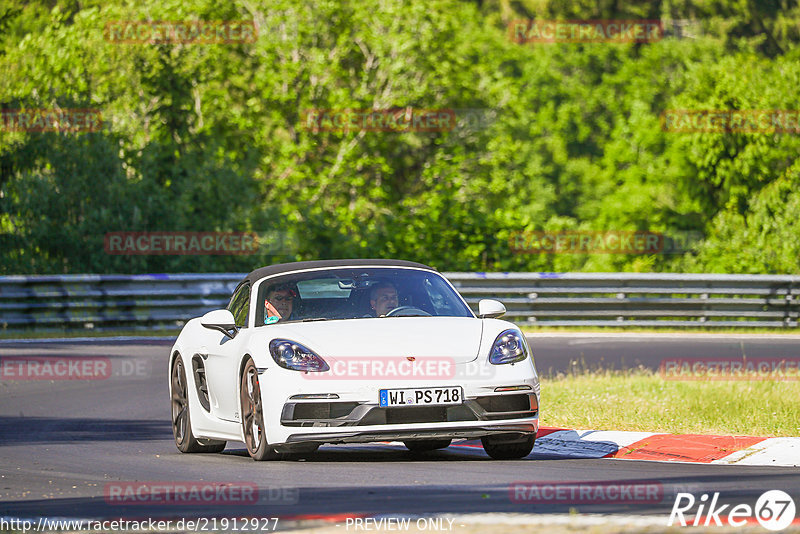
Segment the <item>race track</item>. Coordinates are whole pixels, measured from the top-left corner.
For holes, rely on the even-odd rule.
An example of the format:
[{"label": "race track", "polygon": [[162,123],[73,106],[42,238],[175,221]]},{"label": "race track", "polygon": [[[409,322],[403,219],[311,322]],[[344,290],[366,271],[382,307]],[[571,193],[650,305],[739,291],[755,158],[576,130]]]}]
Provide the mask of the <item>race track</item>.
[{"label": "race track", "polygon": [[[419,514],[568,512],[570,508],[589,513],[655,514],[668,516],[677,492],[721,492],[720,503],[753,503],[765,490],[782,489],[800,503],[800,469],[792,468],[704,465],[616,460],[553,459],[534,453],[523,461],[491,461],[480,448],[453,445],[446,450],[417,456],[396,445],[325,446],[307,459],[256,463],[249,459],[242,443],[230,443],[223,454],[201,455],[179,454],[172,441],[165,366],[170,342],[97,342],[0,344],[0,356],[105,356],[112,362],[112,376],[102,380],[7,380],[0,383],[0,517],[207,517],[214,516],[283,517],[316,515],[396,513]],[[573,357],[604,364],[655,366],[666,355],[712,357],[743,349],[752,357],[774,357],[800,354],[800,337],[782,339],[673,336],[655,341],[649,337],[591,337],[559,335],[531,337],[539,369],[566,369]],[[260,488],[258,501],[208,503],[202,506],[151,502],[123,505],[108,501],[108,485],[140,481],[249,483]],[[518,481],[567,483],[597,481],[619,485],[660,483],[659,497],[645,502],[617,502],[612,499],[586,502],[518,502],[508,488]]]},{"label": "race track", "polygon": [[572,367],[627,369],[641,366],[651,370],[658,370],[662,361],[675,358],[696,359],[739,359],[777,358],[796,359],[800,357],[800,335],[787,335],[773,336],[762,334],[737,335],[733,334],[649,334],[551,333],[529,335],[528,340],[535,354],[537,369],[542,376],[562,372]]}]

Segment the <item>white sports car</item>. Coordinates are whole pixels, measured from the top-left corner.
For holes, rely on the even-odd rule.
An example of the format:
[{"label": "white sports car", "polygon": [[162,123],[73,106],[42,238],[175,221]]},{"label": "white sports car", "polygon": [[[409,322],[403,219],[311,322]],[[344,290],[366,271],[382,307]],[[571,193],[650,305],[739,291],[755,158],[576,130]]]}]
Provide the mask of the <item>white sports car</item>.
[{"label": "white sports car", "polygon": [[251,457],[259,461],[289,454],[309,454],[323,444],[401,441],[411,450],[419,452],[445,448],[456,438],[481,438],[485,451],[494,459],[518,459],[530,454],[538,429],[539,382],[531,351],[523,334],[514,324],[497,319],[506,309],[497,300],[480,300],[477,318],[453,286],[434,269],[418,263],[390,260],[332,260],[279,264],[255,270],[243,279],[235,290],[226,309],[212,311],[185,324],[170,353],[169,365],[173,431],[176,445],[181,452],[220,452],[228,441],[244,442]]}]

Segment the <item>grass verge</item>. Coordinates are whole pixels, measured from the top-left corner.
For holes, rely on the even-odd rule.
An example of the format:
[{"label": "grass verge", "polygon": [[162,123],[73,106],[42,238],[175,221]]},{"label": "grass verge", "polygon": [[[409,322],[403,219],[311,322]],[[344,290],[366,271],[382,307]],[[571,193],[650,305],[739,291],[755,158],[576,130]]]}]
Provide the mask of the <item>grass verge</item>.
[{"label": "grass verge", "polygon": [[624,371],[588,370],[548,378],[542,376],[541,425],[581,429],[643,431],[686,434],[690,433],[763,436],[800,436],[800,381],[675,381],[662,379],[657,372],[641,369]]}]

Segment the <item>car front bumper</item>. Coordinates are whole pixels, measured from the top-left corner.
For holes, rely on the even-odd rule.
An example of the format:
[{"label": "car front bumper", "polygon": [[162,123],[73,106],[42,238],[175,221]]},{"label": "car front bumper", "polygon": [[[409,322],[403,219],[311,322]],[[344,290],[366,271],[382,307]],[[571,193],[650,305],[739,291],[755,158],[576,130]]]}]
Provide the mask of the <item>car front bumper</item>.
[{"label": "car front bumper", "polygon": [[290,435],[286,441],[287,445],[298,443],[334,443],[338,444],[353,443],[364,443],[380,441],[398,441],[422,439],[473,439],[494,434],[519,434],[520,436],[534,434],[538,431],[538,420],[526,422],[493,424],[489,426],[414,428],[383,430],[362,430],[345,432],[323,433],[300,433]]},{"label": "car front bumper", "polygon": [[[457,376],[447,380],[368,381],[344,380],[329,381],[309,380],[300,373],[280,370],[271,376],[268,369],[260,380],[265,409],[264,413],[269,442],[276,446],[306,443],[363,443],[379,441],[399,441],[417,439],[471,439],[494,434],[513,434],[528,435],[537,433],[539,425],[539,382],[532,364],[512,366],[491,366],[485,376]],[[445,406],[438,405],[380,407],[379,389],[446,387],[462,386],[464,400],[461,404]],[[508,392],[503,388],[518,388]]]}]

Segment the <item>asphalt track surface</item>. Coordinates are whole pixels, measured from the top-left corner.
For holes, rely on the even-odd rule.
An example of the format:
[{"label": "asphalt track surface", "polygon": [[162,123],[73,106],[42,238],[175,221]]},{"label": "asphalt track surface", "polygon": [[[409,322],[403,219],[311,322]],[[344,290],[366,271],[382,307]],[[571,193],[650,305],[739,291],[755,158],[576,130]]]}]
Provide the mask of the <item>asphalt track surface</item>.
[{"label": "asphalt track surface", "polygon": [[[492,461],[480,448],[454,445],[445,450],[416,455],[394,445],[325,446],[305,459],[255,463],[248,457],[243,444],[231,442],[222,454],[179,454],[171,435],[166,363],[170,342],[83,342],[0,344],[0,356],[103,356],[111,359],[113,374],[106,380],[51,381],[9,380],[0,383],[0,517],[144,518],[149,517],[286,517],[339,514],[360,514],[567,513],[571,508],[583,513],[654,514],[668,516],[678,491],[700,494],[720,492],[719,503],[754,505],[761,493],[775,488],[788,492],[800,506],[800,468],[705,465],[599,459],[559,459],[534,453],[519,461]],[[539,335],[531,338],[539,369],[563,370],[582,358],[586,364],[657,366],[664,357],[730,357],[744,349],[749,357],[796,357],[800,352],[800,338],[699,336],[625,336]],[[217,502],[201,505],[145,503],[124,506],[107,501],[107,485],[134,482],[214,482],[255,484],[259,489],[257,502]],[[632,503],[606,499],[550,502],[516,501],[508,488],[519,481],[571,483],[602,482],[622,487],[632,484],[658,483],[661,489],[657,499]]]},{"label": "asphalt track surface", "polygon": [[562,334],[536,334],[527,336],[534,353],[537,369],[540,374],[548,375],[577,367],[590,369],[603,368],[624,369],[642,367],[652,370],[658,370],[662,361],[679,358],[692,359],[740,360],[744,357],[751,359],[768,358],[785,359],[800,359],[800,335],[786,335],[774,336],[758,334],[744,335],[721,334],[579,334],[566,333]]}]

